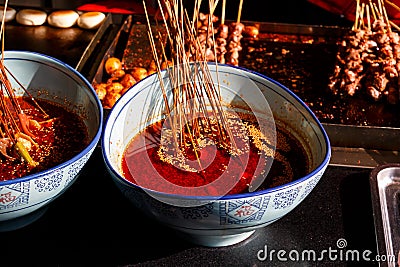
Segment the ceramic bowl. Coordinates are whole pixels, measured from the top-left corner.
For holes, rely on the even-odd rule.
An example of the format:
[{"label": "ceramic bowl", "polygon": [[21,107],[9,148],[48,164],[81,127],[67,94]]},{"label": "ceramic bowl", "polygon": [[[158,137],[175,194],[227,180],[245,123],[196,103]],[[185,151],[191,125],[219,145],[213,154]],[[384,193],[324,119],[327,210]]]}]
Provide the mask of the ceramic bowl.
[{"label": "ceramic bowl", "polygon": [[[27,225],[27,221],[22,218],[32,221],[36,218],[33,213],[42,214],[44,207],[63,193],[73,183],[88,160],[100,139],[103,120],[103,114],[102,107],[91,84],[78,72],[66,64],[54,58],[33,52],[17,51],[6,51],[4,57],[4,64],[18,80],[34,97],[45,99],[58,103],[82,117],[87,128],[90,140],[89,144],[78,154],[69,160],[47,170],[11,180],[0,182],[0,230],[11,230],[19,225]],[[10,78],[13,88],[22,88],[14,80]],[[23,89],[17,89],[17,95],[24,95]],[[13,220],[19,220],[16,224]]]},{"label": "ceramic bowl", "polygon": [[[275,187],[263,190],[256,190],[252,192],[232,195],[228,194],[218,198],[175,195],[168,193],[150,191],[126,180],[121,173],[121,156],[131,138],[143,128],[145,123],[149,123],[148,114],[152,113],[157,105],[155,100],[160,99],[160,95],[154,97],[154,91],[159,90],[159,81],[157,75],[149,76],[132,87],[128,92],[124,94],[111,110],[104,127],[101,146],[104,160],[110,174],[119,189],[135,206],[145,214],[167,225],[192,242],[204,246],[217,247],[231,245],[244,240],[253,234],[255,230],[273,223],[287,214],[302,202],[318,183],[329,163],[331,152],[330,143],[324,128],[309,108],[292,92],[274,80],[252,71],[227,65],[216,65],[209,63],[209,68],[214,81],[219,80],[222,88],[221,95],[224,102],[230,103],[240,108],[240,101],[246,101],[249,105],[254,107],[253,111],[262,115],[271,111],[275,122],[284,122],[286,126],[299,140],[304,146],[309,158],[309,173],[291,182]],[[161,73],[164,78],[168,75],[165,71]],[[264,107],[262,102],[267,102],[269,107]],[[142,220],[139,215],[137,220]]]}]

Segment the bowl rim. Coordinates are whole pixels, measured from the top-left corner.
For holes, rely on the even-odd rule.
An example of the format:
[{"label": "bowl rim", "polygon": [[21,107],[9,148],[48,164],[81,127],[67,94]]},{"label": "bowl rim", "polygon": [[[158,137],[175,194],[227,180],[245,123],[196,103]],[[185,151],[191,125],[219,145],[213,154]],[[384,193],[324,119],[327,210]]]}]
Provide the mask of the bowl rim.
[{"label": "bowl rim", "polygon": [[58,59],[51,56],[36,52],[29,51],[7,50],[4,52],[5,60],[7,60],[7,54],[15,55],[16,56],[33,55],[39,59],[44,58],[53,62],[60,66],[65,68],[73,73],[86,85],[90,92],[94,97],[94,99],[99,111],[99,120],[95,135],[87,146],[80,152],[70,159],[59,164],[51,168],[38,172],[21,177],[8,180],[0,181],[0,187],[12,184],[29,181],[41,177],[46,176],[51,173],[58,169],[64,168],[68,165],[70,165],[86,155],[89,151],[95,147],[99,141],[102,134],[103,122],[103,111],[101,103],[93,87],[85,77],[79,72],[66,63]]},{"label": "bowl rim", "polygon": [[[322,124],[311,109],[307,106],[303,100],[288,88],[277,81],[267,76],[256,71],[250,70],[243,67],[211,62],[207,62],[208,64],[213,65],[222,66],[230,68],[234,68],[244,72],[250,73],[260,78],[268,80],[270,83],[274,84],[282,89],[292,97],[304,108],[306,113],[312,118],[323,137],[322,143],[326,149],[326,152],[323,159],[319,165],[314,168],[307,174],[297,179],[279,186],[269,188],[261,190],[256,190],[251,192],[247,192],[234,194],[229,194],[222,196],[195,196],[174,194],[166,193],[145,188],[138,185],[127,180],[114,169],[107,156],[107,152],[105,151],[106,143],[105,139],[106,137],[105,133],[108,125],[111,120],[110,117],[117,109],[122,110],[125,105],[129,104],[129,100],[120,109],[119,107],[124,100],[124,99],[129,97],[134,98],[142,89],[138,91],[134,91],[130,94],[126,94],[126,97],[123,96],[117,100],[115,104],[110,110],[109,116],[106,119],[103,134],[101,140],[101,147],[103,159],[108,170],[112,172],[112,177],[117,178],[118,181],[130,187],[140,190],[147,191],[160,196],[172,198],[178,198],[198,200],[204,201],[209,200],[224,200],[246,198],[268,194],[285,189],[285,188],[292,187],[305,181],[308,180],[324,170],[328,166],[331,156],[331,146],[329,138]],[[141,80],[131,87],[136,87],[152,76],[158,74],[153,74]]]}]

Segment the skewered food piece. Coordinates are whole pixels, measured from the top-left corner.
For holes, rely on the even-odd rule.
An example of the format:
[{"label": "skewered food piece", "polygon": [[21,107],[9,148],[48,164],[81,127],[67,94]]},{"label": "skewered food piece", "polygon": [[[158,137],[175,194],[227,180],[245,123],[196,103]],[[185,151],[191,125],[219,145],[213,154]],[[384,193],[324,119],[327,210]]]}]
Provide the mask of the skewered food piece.
[{"label": "skewered food piece", "polygon": [[[215,55],[213,43],[214,43],[214,34],[216,34],[216,29],[210,26],[218,21],[218,17],[214,15],[210,16],[209,14],[200,13],[198,18],[197,27],[197,31],[198,37],[195,42],[194,46],[198,48],[197,58],[192,60],[201,60],[204,58],[208,61],[215,61]],[[192,40],[187,41],[190,43]],[[196,56],[195,54],[191,56]]]},{"label": "skewered food piece", "polygon": [[[104,69],[107,74],[107,78],[105,82],[98,83],[94,83],[93,86],[98,96],[101,101],[104,108],[111,108],[119,98],[137,82],[152,74],[156,72],[156,64],[152,61],[148,69],[141,67],[134,67],[128,70],[125,70],[123,64],[119,58],[113,57],[109,57],[106,61],[104,65]],[[161,69],[164,69],[168,66],[170,66],[171,62],[163,62]]]},{"label": "skewered food piece", "polygon": [[121,60],[115,57],[111,57],[107,59],[105,63],[105,70],[107,74],[112,75],[115,71],[122,70],[122,65]]},{"label": "skewered food piece", "polygon": [[222,63],[222,64],[226,63],[225,59],[225,55],[227,51],[227,47],[226,49],[227,44],[227,40],[229,32],[229,30],[228,26],[224,24],[220,24],[217,30],[216,45],[215,45],[217,60],[218,63]]},{"label": "skewered food piece", "polygon": [[257,38],[259,34],[259,30],[256,26],[250,25],[248,25],[244,27],[243,35],[245,35],[253,38]]},{"label": "skewered food piece", "polygon": [[227,49],[226,58],[226,63],[231,65],[238,66],[239,64],[239,53],[242,49],[241,43],[240,43],[242,38],[243,38],[242,32],[244,28],[244,24],[236,22],[230,24],[229,29],[228,45]]},{"label": "skewered food piece", "polygon": [[148,73],[147,69],[142,67],[134,67],[130,73],[134,79],[138,81],[144,79],[146,76],[147,78]]},{"label": "skewered food piece", "polygon": [[363,88],[368,96],[375,101],[382,100],[394,105],[399,102],[399,84],[400,62],[400,38],[397,32],[392,31],[387,19],[371,2],[371,7],[374,11],[374,20],[370,23],[370,17],[367,17],[368,25],[363,24],[364,18],[360,22],[356,21],[355,25],[348,35],[344,37],[339,46],[336,63],[328,85],[331,91],[335,94],[345,94],[353,96]]}]

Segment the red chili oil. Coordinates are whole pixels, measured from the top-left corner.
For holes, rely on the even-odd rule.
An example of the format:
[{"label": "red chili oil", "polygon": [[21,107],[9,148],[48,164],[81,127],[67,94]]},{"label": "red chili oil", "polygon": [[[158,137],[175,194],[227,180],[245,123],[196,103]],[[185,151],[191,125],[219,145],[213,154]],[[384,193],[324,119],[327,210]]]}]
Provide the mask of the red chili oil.
[{"label": "red chili oil", "polygon": [[[195,187],[203,187],[204,191],[196,191],[196,195],[213,196],[219,196],[221,192],[232,194],[249,192],[249,185],[252,178],[262,174],[257,166],[261,160],[261,165],[267,166],[272,159],[261,151],[251,142],[246,166],[244,168],[240,157],[233,157],[223,149],[217,149],[215,156],[209,166],[202,171],[194,172],[184,170],[161,160],[157,152],[160,145],[160,140],[162,120],[149,126],[132,139],[126,148],[122,156],[121,165],[122,171],[125,179],[148,189],[156,191],[184,195],[191,195],[189,189]],[[303,146],[296,138],[283,127],[276,125],[276,148],[270,171],[268,173],[266,178],[257,190],[260,190],[284,184],[306,175],[308,172],[309,164],[307,155]],[[216,188],[216,186],[206,186],[220,177],[222,173],[229,171],[227,183],[237,182],[235,186],[227,192],[225,188]],[[209,147],[205,147],[200,152],[200,157],[206,157],[213,152],[208,151]],[[170,186],[162,181],[160,181],[160,177],[177,186]],[[222,167],[229,165],[228,170]],[[223,183],[218,186],[224,186]]]},{"label": "red chili oil", "polygon": [[34,135],[34,140],[39,146],[32,146],[32,150],[29,153],[34,161],[39,162],[38,166],[32,168],[18,157],[11,161],[0,155],[0,181],[9,180],[35,173],[48,169],[68,160],[75,156],[85,148],[89,142],[88,132],[82,118],[76,114],[53,102],[40,99],[35,99],[43,110],[50,116],[48,117],[36,107],[29,98],[21,97],[16,98],[25,114],[31,119],[35,120],[41,124],[41,129],[29,128]]}]

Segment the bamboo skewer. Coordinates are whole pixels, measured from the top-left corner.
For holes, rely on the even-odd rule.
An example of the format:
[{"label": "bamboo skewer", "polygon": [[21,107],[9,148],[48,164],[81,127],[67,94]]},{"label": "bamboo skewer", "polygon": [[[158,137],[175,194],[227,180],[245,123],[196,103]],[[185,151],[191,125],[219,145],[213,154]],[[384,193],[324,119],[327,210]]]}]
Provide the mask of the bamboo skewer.
[{"label": "bamboo skewer", "polygon": [[243,2],[243,0],[240,0],[238,12],[237,21],[235,22],[240,23],[242,10]]},{"label": "bamboo skewer", "polygon": [[[391,21],[388,15],[385,7],[385,3],[396,9],[398,11],[400,11],[400,7],[390,1],[386,0],[377,0],[377,4],[371,0],[368,1],[368,4],[364,5],[364,3],[360,4],[360,0],[357,0],[356,8],[355,19],[354,23],[351,29],[354,31],[366,27],[366,29],[371,30],[372,25],[371,20],[371,15],[373,20],[373,21],[382,20],[387,26],[387,31],[390,32],[392,31],[392,27],[399,31],[400,31],[400,26]],[[367,24],[365,27],[365,19]]]},{"label": "bamboo skewer", "polygon": [[226,0],[223,0],[222,3],[221,18],[221,24],[224,25],[225,23],[225,16],[226,4]]},{"label": "bamboo skewer", "polygon": [[377,20],[377,14],[376,16],[374,5],[371,0],[369,2],[370,9],[373,16],[374,20]]},{"label": "bamboo skewer", "polygon": [[353,25],[352,30],[354,30],[358,29],[359,14],[360,12],[360,3],[359,1],[361,0],[357,0],[355,19],[355,21]]},{"label": "bamboo skewer", "polygon": [[[190,144],[199,166],[199,171],[203,169],[201,164],[199,151],[201,147],[200,140],[208,135],[212,134],[217,136],[216,140],[219,146],[223,147],[233,154],[238,153],[235,140],[227,122],[227,118],[221,105],[219,80],[216,86],[212,80],[206,60],[205,50],[201,50],[201,45],[197,33],[197,26],[200,14],[199,9],[201,1],[196,1],[191,23],[186,12],[179,0],[167,0],[164,5],[168,16],[161,15],[166,26],[171,58],[175,67],[167,70],[169,80],[172,93],[172,100],[167,97],[167,92],[160,73],[161,67],[157,64],[158,76],[164,100],[165,109],[176,144],[176,156]],[[213,13],[219,1],[209,0],[210,12],[207,19],[206,41],[210,37],[214,42]],[[155,61],[160,62],[151,31],[151,27],[147,12],[145,8],[149,32],[148,34]],[[162,44],[162,49],[165,61],[165,48]]]},{"label": "bamboo skewer", "polygon": [[389,21],[390,25],[396,29],[396,30],[400,31],[400,27],[392,21]]},{"label": "bamboo skewer", "polygon": [[[48,116],[40,106],[10,71],[5,67],[4,62],[5,32],[5,15],[8,4],[8,0],[6,0],[4,5],[3,16],[0,29],[1,43],[0,75],[0,114],[1,118],[0,123],[0,141],[4,144],[9,143],[16,152],[27,162],[30,167],[35,167],[39,164],[34,161],[23,143],[18,139],[22,137],[34,145],[36,144],[33,139],[36,136],[29,130],[28,126],[29,120],[27,116],[16,99],[16,96],[8,76],[9,75],[19,84],[28,95],[34,103],[45,116]],[[13,160],[13,158],[5,153],[6,149],[4,149],[1,154],[8,160]],[[8,107],[8,101],[12,105]]]}]

